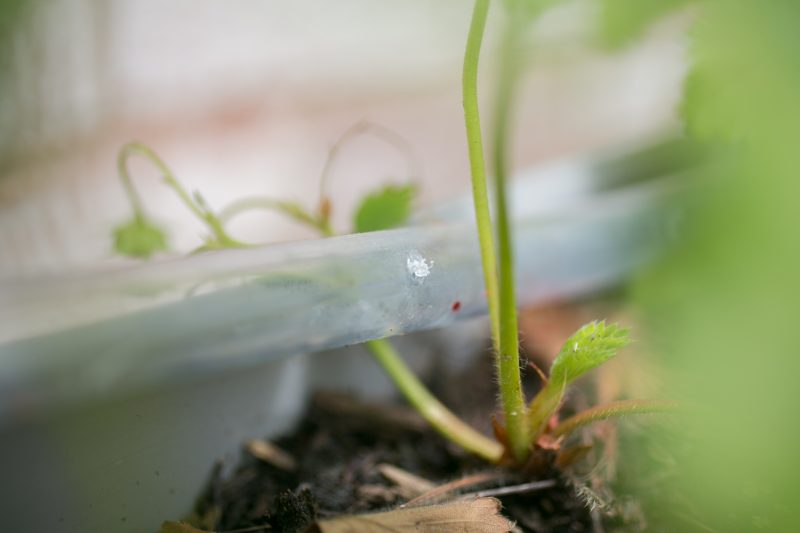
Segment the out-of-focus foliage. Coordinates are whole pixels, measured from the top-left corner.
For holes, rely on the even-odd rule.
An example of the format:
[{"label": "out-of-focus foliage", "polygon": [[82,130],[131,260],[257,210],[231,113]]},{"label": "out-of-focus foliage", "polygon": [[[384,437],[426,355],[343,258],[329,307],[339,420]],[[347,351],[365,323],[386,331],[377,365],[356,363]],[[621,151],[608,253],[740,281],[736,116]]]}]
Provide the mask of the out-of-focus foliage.
[{"label": "out-of-focus foliage", "polygon": [[704,523],[719,531],[794,531],[800,521],[798,474],[800,470],[800,419],[796,411],[800,403],[800,355],[796,326],[800,311],[800,54],[800,1],[705,0],[701,3],[691,45],[693,61],[683,111],[689,133],[716,150],[716,164],[702,175],[703,184],[690,200],[684,226],[689,240],[657,271],[642,282],[640,294],[650,317],[656,347],[674,373],[679,395],[695,406],[682,429],[698,442],[682,475],[681,489],[693,503]]},{"label": "out-of-focus foliage", "polygon": [[27,5],[24,0],[0,0],[0,73],[8,67],[7,62],[11,59],[7,56],[10,53],[9,48],[10,41],[14,30]]},{"label": "out-of-focus foliage", "polygon": [[358,233],[384,230],[400,226],[405,223],[411,213],[411,209],[416,190],[415,185],[393,186],[389,185],[381,188],[365,197],[357,209],[354,218],[354,231]]},{"label": "out-of-focus foliage", "polygon": [[19,14],[25,3],[24,0],[0,0],[0,35],[5,36],[10,32],[14,25],[14,21]]},{"label": "out-of-focus foliage", "polygon": [[651,24],[666,14],[694,0],[596,0],[599,4],[599,26],[598,31],[600,40],[603,45],[612,48],[618,48],[629,44],[642,35]]},{"label": "out-of-focus foliage", "polygon": [[132,219],[118,226],[113,230],[114,251],[120,255],[145,259],[157,252],[168,250],[167,241],[165,233],[160,227],[140,216],[136,216]]},{"label": "out-of-focus foliage", "polygon": [[[13,42],[15,30],[18,26],[20,21],[25,16],[25,11],[30,9],[30,3],[23,0],[0,0],[0,105],[4,104],[2,97],[13,85],[10,73],[13,62]],[[0,149],[5,148],[2,144],[3,139],[0,137]],[[0,114],[0,123],[4,121],[5,117]],[[0,153],[0,160],[6,154]],[[0,131],[0,136],[5,132]],[[0,112],[4,111],[0,108]]]}]

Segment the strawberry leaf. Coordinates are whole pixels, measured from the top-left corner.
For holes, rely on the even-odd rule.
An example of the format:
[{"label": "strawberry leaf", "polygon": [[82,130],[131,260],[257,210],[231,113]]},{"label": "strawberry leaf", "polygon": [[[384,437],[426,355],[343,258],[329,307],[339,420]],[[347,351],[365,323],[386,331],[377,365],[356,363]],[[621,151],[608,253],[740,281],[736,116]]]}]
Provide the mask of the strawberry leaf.
[{"label": "strawberry leaf", "polygon": [[389,185],[367,195],[361,202],[354,217],[354,228],[357,233],[385,230],[400,226],[405,223],[410,214],[413,200],[416,193],[415,185],[395,186]]},{"label": "strawberry leaf", "polygon": [[136,216],[131,220],[116,227],[113,231],[114,242],[113,247],[115,252],[124,256],[146,259],[157,252],[167,250],[167,240],[164,231],[158,226],[141,216]]},{"label": "strawberry leaf", "polygon": [[566,341],[552,365],[548,382],[532,400],[529,411],[530,423],[534,439],[542,433],[551,417],[558,410],[568,385],[583,374],[595,368],[616,355],[617,351],[629,343],[628,330],[615,324],[608,325],[603,321],[589,323],[582,327]]},{"label": "strawberry leaf", "polygon": [[603,321],[599,322],[594,321],[583,326],[565,342],[551,367],[549,382],[568,384],[581,375],[594,368],[616,355],[617,351],[629,343],[628,330],[615,324],[607,325]]}]

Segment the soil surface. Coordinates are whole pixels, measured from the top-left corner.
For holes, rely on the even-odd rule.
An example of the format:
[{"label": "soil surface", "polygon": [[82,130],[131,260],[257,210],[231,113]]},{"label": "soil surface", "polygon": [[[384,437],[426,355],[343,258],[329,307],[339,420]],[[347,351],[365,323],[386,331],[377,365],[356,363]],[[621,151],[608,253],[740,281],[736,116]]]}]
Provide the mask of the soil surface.
[{"label": "soil surface", "polygon": [[[408,501],[409,496],[381,473],[379,466],[387,464],[405,470],[439,485],[477,473],[491,472],[494,468],[453,446],[427,427],[418,415],[400,403],[392,405],[366,404],[342,395],[320,394],[313,399],[305,416],[293,433],[271,441],[295,460],[287,465],[285,460],[265,461],[245,452],[232,475],[222,477],[220,468],[215,469],[195,508],[191,523],[203,529],[222,532],[263,526],[270,532],[302,532],[315,520],[341,515],[391,509]],[[515,521],[519,530],[532,532],[635,531],[642,529],[643,521],[590,510],[586,489],[553,468],[544,469],[532,479],[554,479],[554,486],[542,490],[499,497],[503,506],[503,514]],[[495,404],[494,380],[485,378],[493,373],[491,360],[487,355],[465,372],[437,382],[434,392],[468,422],[487,427]],[[511,471],[503,478],[463,489],[462,493],[520,484],[531,480]],[[536,388],[536,383],[528,383],[528,388]],[[532,371],[527,378],[533,382]]]}]

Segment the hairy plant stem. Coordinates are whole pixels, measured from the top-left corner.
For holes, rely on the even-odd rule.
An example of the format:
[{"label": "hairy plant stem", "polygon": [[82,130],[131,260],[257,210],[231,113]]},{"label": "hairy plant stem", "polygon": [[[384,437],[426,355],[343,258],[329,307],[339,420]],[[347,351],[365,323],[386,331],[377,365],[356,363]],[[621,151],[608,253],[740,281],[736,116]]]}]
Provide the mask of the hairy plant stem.
[{"label": "hairy plant stem", "polygon": [[390,343],[386,339],[367,341],[365,345],[409,402],[434,429],[447,438],[465,449],[491,462],[498,462],[504,453],[502,445],[480,433],[462,421],[435,398],[408,367]]},{"label": "hairy plant stem", "polygon": [[[481,46],[489,5],[489,0],[476,0],[469,32],[463,66],[463,103],[471,171],[473,197],[487,296],[494,348],[497,353],[497,370],[500,387],[500,395],[510,450],[515,460],[523,462],[530,452],[531,443],[527,423],[525,400],[521,389],[516,321],[516,311],[513,296],[513,265],[510,260],[511,252],[507,217],[504,200],[500,200],[503,211],[497,213],[501,220],[501,259],[500,268],[511,275],[505,277],[506,292],[510,291],[512,295],[510,299],[501,300],[500,284],[498,276],[498,262],[496,254],[489,205],[477,91],[478,66]],[[505,182],[500,182],[499,187],[503,187]]]},{"label": "hairy plant stem", "polygon": [[230,237],[224,229],[222,223],[204,203],[198,204],[180,183],[169,168],[154,151],[144,144],[137,142],[132,142],[123,146],[118,155],[117,163],[119,175],[130,203],[134,211],[134,215],[137,220],[142,220],[146,218],[144,212],[141,199],[132,182],[127,166],[127,162],[131,155],[138,154],[149,160],[161,173],[164,183],[172,188],[184,205],[199,219],[208,226],[216,240],[215,247],[242,247],[246,245]]},{"label": "hairy plant stem", "polygon": [[674,402],[654,400],[622,400],[598,406],[580,412],[560,422],[550,433],[555,437],[564,436],[580,428],[595,422],[607,419],[639,414],[670,412],[678,410],[681,406]]},{"label": "hairy plant stem", "polygon": [[[508,384],[512,397],[520,402],[519,407],[514,409],[521,416],[519,441],[515,444],[521,448],[524,441],[529,447],[532,440],[528,420],[526,403],[522,392],[519,368],[519,337],[514,272],[513,244],[507,202],[507,186],[509,151],[509,131],[512,126],[510,118],[519,71],[520,41],[525,22],[520,0],[512,0],[507,3],[506,23],[499,51],[499,68],[495,99],[492,157],[494,173],[494,193],[498,251],[499,272],[500,356],[508,359]],[[519,450],[523,456],[527,454],[527,450]]]}]

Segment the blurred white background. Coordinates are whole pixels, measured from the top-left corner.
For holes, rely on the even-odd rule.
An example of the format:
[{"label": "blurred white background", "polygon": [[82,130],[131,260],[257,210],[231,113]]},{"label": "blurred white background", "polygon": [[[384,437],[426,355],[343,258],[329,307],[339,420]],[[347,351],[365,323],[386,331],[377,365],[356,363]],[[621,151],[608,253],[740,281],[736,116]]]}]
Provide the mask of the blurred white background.
[{"label": "blurred white background", "polygon": [[[330,148],[342,132],[362,119],[393,129],[409,141],[422,164],[420,204],[431,204],[468,190],[468,175],[460,91],[461,62],[471,5],[459,0],[422,1],[316,0],[274,1],[243,0],[55,0],[23,9],[3,58],[8,64],[0,94],[0,277],[82,267],[112,260],[110,231],[131,213],[116,175],[116,153],[124,142],[137,139],[153,147],[189,188],[200,190],[213,208],[250,193],[316,203],[319,175]],[[530,58],[516,115],[515,167],[523,168],[544,160],[623,142],[673,126],[685,66],[681,18],[659,23],[641,43],[613,54],[597,49],[593,36],[595,8],[589,0],[565,3],[539,21],[530,40]],[[405,181],[406,162],[396,151],[375,139],[360,138],[345,150],[334,172],[335,221],[339,230],[349,229],[349,211],[362,193],[388,180]],[[158,180],[158,174],[145,161],[132,162],[134,178],[150,214],[168,229],[173,250],[180,254],[198,246],[204,229]],[[230,229],[235,236],[252,241],[277,241],[311,237],[311,232],[276,215],[258,212],[237,218]],[[497,32],[490,27],[482,60],[483,78],[490,81]],[[489,23],[496,28],[504,16],[496,5]],[[481,97],[488,102],[492,87],[486,83]],[[491,124],[487,104],[483,124]]]}]

